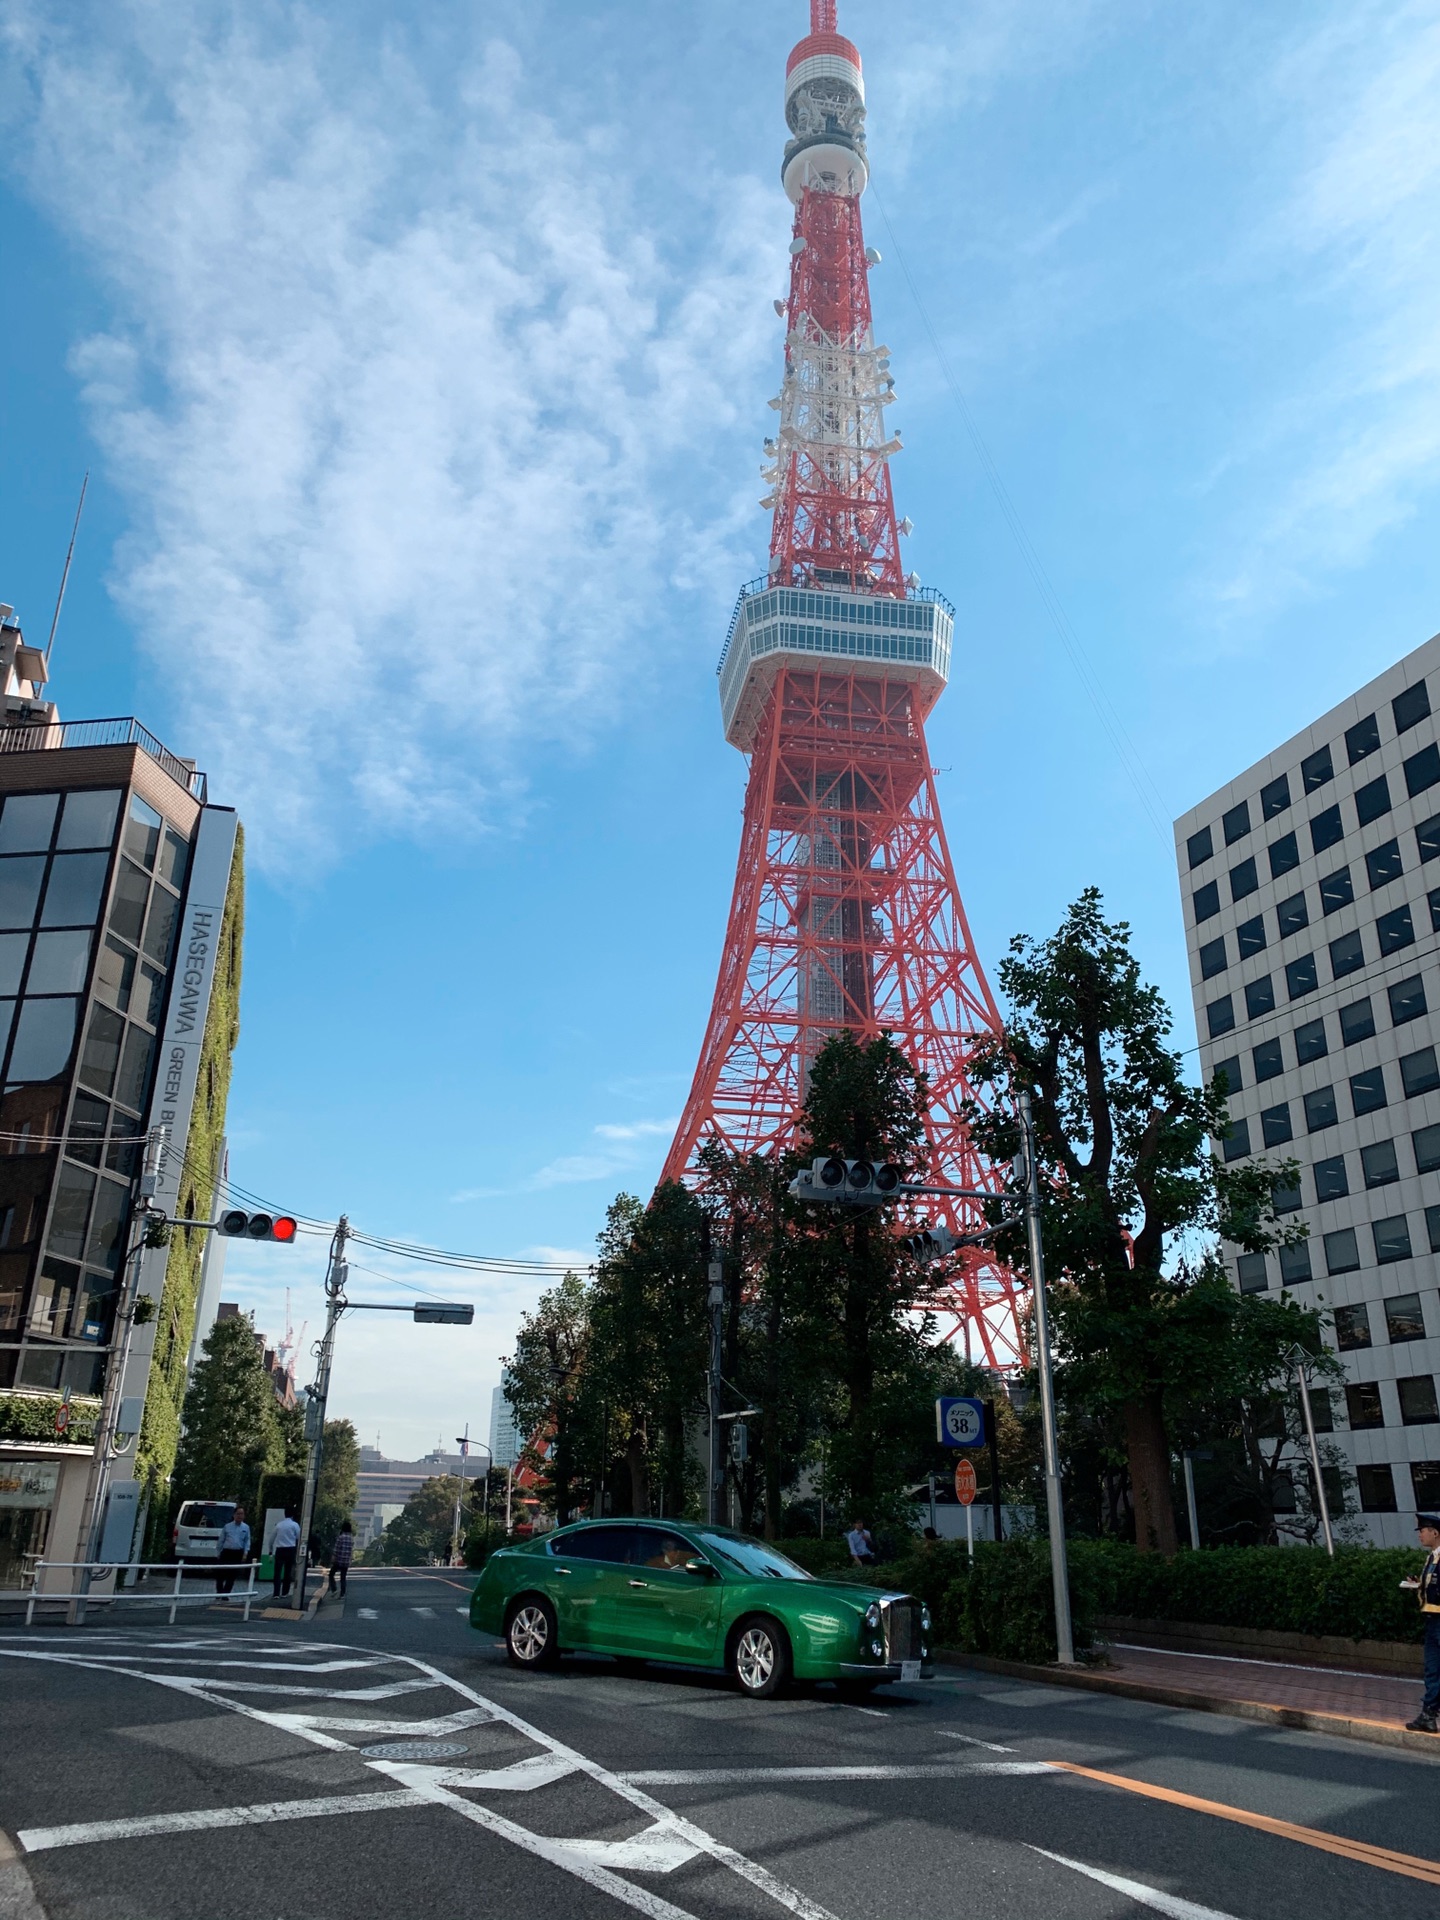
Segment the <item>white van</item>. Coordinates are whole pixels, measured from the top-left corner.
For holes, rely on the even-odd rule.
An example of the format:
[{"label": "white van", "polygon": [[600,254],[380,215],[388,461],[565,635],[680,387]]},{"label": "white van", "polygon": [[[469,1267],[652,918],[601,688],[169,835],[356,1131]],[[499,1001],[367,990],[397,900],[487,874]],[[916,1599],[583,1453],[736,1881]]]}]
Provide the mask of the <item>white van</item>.
[{"label": "white van", "polygon": [[231,1501],[208,1502],[192,1500],[182,1504],[173,1532],[173,1546],[176,1559],[182,1563],[218,1561],[221,1529],[233,1518],[238,1503]]}]

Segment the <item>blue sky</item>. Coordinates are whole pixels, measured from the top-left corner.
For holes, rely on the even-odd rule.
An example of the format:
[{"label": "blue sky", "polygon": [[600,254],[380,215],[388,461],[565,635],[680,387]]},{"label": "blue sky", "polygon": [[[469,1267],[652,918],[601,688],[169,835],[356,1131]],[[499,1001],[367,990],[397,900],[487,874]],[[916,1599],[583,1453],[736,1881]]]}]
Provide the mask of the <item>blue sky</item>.
[{"label": "blue sky", "polygon": [[[35,633],[47,626],[81,472],[93,479],[54,670],[67,717],[135,712],[243,811],[251,854],[243,1029],[231,1110],[234,1177],[305,1214],[485,1254],[585,1253],[616,1190],[649,1190],[693,1068],[728,905],[745,765],[720,737],[713,669],[735,591],[765,560],[758,459],[778,378],[789,212],[778,185],[784,56],[806,24],[804,3],[433,6],[0,2],[8,80],[0,204],[6,295],[0,379],[0,591]],[[1099,883],[1193,1037],[1167,820],[1440,626],[1440,157],[1431,132],[1440,68],[1440,4],[1161,7],[1128,0],[841,0],[868,77],[876,324],[893,351],[906,453],[893,468],[913,566],[958,605],[955,676],[930,729],[949,833],[978,946],[992,968],[1013,931],[1046,932],[1081,886]],[[470,1334],[355,1321],[344,1329],[334,1403],[396,1456],[485,1421],[501,1355],[533,1287],[444,1284],[478,1302]],[[278,1333],[289,1282],[296,1322],[318,1320],[319,1246],[237,1257],[226,1289]],[[956,397],[962,396],[1073,637],[1068,646],[1016,542]]]}]

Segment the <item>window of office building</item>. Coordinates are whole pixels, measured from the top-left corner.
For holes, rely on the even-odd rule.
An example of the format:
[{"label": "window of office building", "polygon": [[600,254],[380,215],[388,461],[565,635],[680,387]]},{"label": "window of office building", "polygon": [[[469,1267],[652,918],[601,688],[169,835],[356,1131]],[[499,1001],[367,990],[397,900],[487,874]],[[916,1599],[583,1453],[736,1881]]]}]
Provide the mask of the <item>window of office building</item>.
[{"label": "window of office building", "polygon": [[1403,762],[1403,769],[1408,795],[1412,798],[1440,783],[1440,748],[1433,743]]},{"label": "window of office building", "polygon": [[1382,817],[1392,809],[1387,777],[1382,774],[1376,779],[1356,789],[1354,797],[1358,823],[1363,827]]},{"label": "window of office building", "polygon": [[1243,960],[1263,950],[1267,943],[1263,916],[1256,916],[1251,919],[1238,925],[1236,929],[1237,949],[1239,958]]},{"label": "window of office building", "polygon": [[1386,1106],[1388,1102],[1382,1066],[1375,1066],[1351,1076],[1349,1083],[1353,1113],[1358,1117]]},{"label": "window of office building", "polygon": [[1336,1124],[1338,1120],[1338,1109],[1333,1085],[1311,1091],[1302,1096],[1308,1132],[1315,1132]]},{"label": "window of office building", "polygon": [[1298,867],[1301,858],[1295,832],[1291,831],[1271,843],[1268,849],[1268,854],[1271,877],[1277,879]]},{"label": "window of office building", "polygon": [[1289,808],[1291,804],[1288,777],[1283,774],[1262,788],[1260,798],[1262,820],[1267,821]]},{"label": "window of office building", "polygon": [[1431,1252],[1440,1252],[1440,1206],[1433,1205],[1425,1209],[1425,1215],[1428,1245]]},{"label": "window of office building", "polygon": [[1187,850],[1189,866],[1192,870],[1212,857],[1214,851],[1212,829],[1208,825],[1190,836],[1187,841]]},{"label": "window of office building", "polygon": [[1313,816],[1309,823],[1312,851],[1317,856],[1344,838],[1344,828],[1339,803],[1335,803]]},{"label": "window of office building", "polygon": [[1399,1378],[1396,1382],[1402,1423],[1406,1425],[1425,1425],[1440,1422],[1440,1408],[1437,1404],[1435,1381],[1431,1374]]},{"label": "window of office building", "polygon": [[1376,1261],[1380,1264],[1391,1264],[1411,1257],[1412,1249],[1407,1218],[1404,1214],[1371,1222]]},{"label": "window of office building", "polygon": [[1208,1036],[1212,1039],[1216,1038],[1233,1029],[1237,1025],[1232,995],[1227,995],[1208,1004],[1206,1011]]},{"label": "window of office building", "polygon": [[1393,839],[1365,855],[1366,865],[1370,888],[1374,890],[1388,884],[1401,875],[1403,868],[1398,840]]},{"label": "window of office building", "polygon": [[1367,1308],[1362,1302],[1354,1305],[1337,1308],[1334,1317],[1337,1347],[1346,1351],[1371,1347],[1372,1342]]},{"label": "window of office building", "polygon": [[1263,1140],[1266,1147],[1275,1147],[1293,1139],[1293,1130],[1288,1102],[1263,1111],[1260,1116]]},{"label": "window of office building", "polygon": [[1262,1082],[1278,1076],[1285,1071],[1281,1039],[1276,1037],[1262,1042],[1252,1049],[1252,1061],[1256,1082]]},{"label": "window of office building", "polygon": [[1251,1150],[1250,1145],[1248,1120],[1242,1117],[1232,1120],[1223,1138],[1223,1158],[1229,1162],[1248,1155]]},{"label": "window of office building", "polygon": [[1387,990],[1392,1024],[1397,1026],[1423,1016],[1428,1010],[1423,980],[1419,975],[1390,985]]},{"label": "window of office building", "polygon": [[1304,792],[1308,794],[1333,779],[1334,773],[1331,751],[1327,744],[1301,761],[1302,784]]},{"label": "window of office building", "polygon": [[1347,729],[1344,736],[1349,764],[1353,765],[1379,749],[1381,743],[1377,715],[1371,714]]},{"label": "window of office building", "polygon": [[1308,1241],[1303,1241],[1293,1246],[1282,1246],[1279,1250],[1280,1277],[1283,1284],[1290,1285],[1308,1282],[1312,1279],[1311,1250]]},{"label": "window of office building", "polygon": [[1342,935],[1330,943],[1329,950],[1332,978],[1338,980],[1362,968],[1364,964],[1363,940],[1360,931],[1356,929]]},{"label": "window of office building", "polygon": [[1299,1211],[1303,1204],[1303,1197],[1297,1176],[1288,1183],[1278,1181],[1272,1186],[1271,1193],[1272,1206],[1277,1214]]},{"label": "window of office building", "polygon": [[1427,687],[1423,680],[1406,689],[1392,700],[1392,712],[1397,733],[1403,733],[1430,715],[1431,710]]},{"label": "window of office building", "polygon": [[1276,1000],[1273,976],[1266,975],[1257,980],[1247,983],[1244,990],[1247,1015],[1249,1019],[1259,1018],[1275,1009]]},{"label": "window of office building", "polygon": [[1372,1037],[1376,1031],[1372,1002],[1368,996],[1339,1009],[1339,1020],[1343,1044],[1348,1046]]},{"label": "window of office building", "polygon": [[1303,1065],[1325,1056],[1329,1050],[1323,1017],[1303,1024],[1295,1029],[1295,1039],[1297,1063]]},{"label": "window of office building", "polygon": [[1238,902],[1258,890],[1260,884],[1255,857],[1251,856],[1230,869],[1229,878],[1232,902]]},{"label": "window of office building", "polygon": [[1305,928],[1309,923],[1306,895],[1301,892],[1278,904],[1276,911],[1279,934],[1283,939]]},{"label": "window of office building", "polygon": [[1358,1488],[1362,1510],[1367,1512],[1392,1513],[1398,1511],[1392,1467],[1388,1464],[1358,1466],[1356,1470]]},{"label": "window of office building", "polygon": [[1417,1175],[1440,1169],[1440,1123],[1417,1129],[1412,1135],[1412,1142],[1415,1158]]},{"label": "window of office building", "polygon": [[1318,985],[1318,972],[1315,954],[1306,954],[1287,964],[1285,970],[1288,1000],[1293,1001],[1315,990]]},{"label": "window of office building", "polygon": [[1231,845],[1248,834],[1251,827],[1248,802],[1243,801],[1223,815],[1222,824],[1226,846]]},{"label": "window of office building", "polygon": [[1221,937],[1204,945],[1199,950],[1199,956],[1202,979],[1209,979],[1226,970],[1228,964],[1225,939]]},{"label": "window of office building", "polygon": [[1241,1063],[1238,1057],[1231,1057],[1215,1063],[1212,1072],[1212,1079],[1218,1078],[1222,1083],[1222,1093],[1234,1095],[1242,1089]]},{"label": "window of office building", "polygon": [[[1342,1228],[1323,1236],[1323,1240],[1328,1274],[1333,1276],[1357,1270],[1360,1265],[1356,1233],[1353,1228]],[[1345,1309],[1339,1309],[1336,1314],[1337,1338],[1339,1332],[1341,1312]],[[1365,1342],[1355,1344],[1369,1344],[1368,1327]]]},{"label": "window of office building", "polygon": [[1413,1292],[1387,1298],[1384,1303],[1387,1332],[1391,1344],[1399,1344],[1426,1338],[1420,1294]]},{"label": "window of office building", "polygon": [[1385,1424],[1380,1389],[1378,1383],[1351,1383],[1345,1387],[1347,1414],[1350,1427],[1355,1430],[1382,1428]]},{"label": "window of office building", "polygon": [[1268,1285],[1266,1256],[1262,1253],[1248,1253],[1239,1256],[1237,1262],[1237,1274],[1239,1289],[1242,1293],[1252,1293],[1265,1290]]},{"label": "window of office building", "polygon": [[1411,907],[1407,904],[1403,904],[1375,920],[1380,952],[1382,956],[1388,955],[1414,942],[1415,936]]},{"label": "window of office building", "polygon": [[1315,1183],[1317,1203],[1347,1196],[1349,1191],[1344,1154],[1318,1160],[1313,1163],[1312,1170]]},{"label": "window of office building", "polygon": [[1327,915],[1343,907],[1353,903],[1354,895],[1353,883],[1350,868],[1346,866],[1321,879],[1319,886],[1323,912]]},{"label": "window of office building", "polygon": [[1432,931],[1440,931],[1440,888],[1429,890],[1426,897]]},{"label": "window of office building", "polygon": [[1440,857],[1440,814],[1418,825],[1415,830],[1418,854],[1422,864]]},{"label": "window of office building", "polygon": [[1193,900],[1196,924],[1202,923],[1220,912],[1219,888],[1218,882],[1212,880],[1196,890]]},{"label": "window of office building", "polygon": [[1436,1054],[1433,1045],[1401,1057],[1399,1062],[1403,1087],[1407,1097],[1414,1097],[1440,1086],[1440,1069],[1437,1065]]},{"label": "window of office building", "polygon": [[1366,1188],[1378,1188],[1398,1181],[1400,1175],[1394,1140],[1385,1140],[1362,1148],[1360,1155]]},{"label": "window of office building", "polygon": [[1432,1511],[1440,1510],[1440,1461],[1412,1461],[1410,1465],[1414,1504],[1419,1510]]}]

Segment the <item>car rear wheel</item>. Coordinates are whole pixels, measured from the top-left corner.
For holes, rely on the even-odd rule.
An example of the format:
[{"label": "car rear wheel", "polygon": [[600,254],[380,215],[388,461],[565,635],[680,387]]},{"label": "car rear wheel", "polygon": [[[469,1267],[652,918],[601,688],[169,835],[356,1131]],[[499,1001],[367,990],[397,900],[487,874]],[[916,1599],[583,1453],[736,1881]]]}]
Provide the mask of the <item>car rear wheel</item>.
[{"label": "car rear wheel", "polygon": [[779,1624],[766,1616],[743,1621],[737,1629],[731,1649],[730,1666],[732,1676],[742,1693],[752,1698],[765,1699],[774,1697],[784,1690],[791,1678],[792,1664],[789,1642]]},{"label": "car rear wheel", "polygon": [[530,1595],[522,1598],[512,1609],[506,1627],[506,1645],[510,1662],[520,1668],[533,1670],[552,1665],[558,1657],[558,1625],[553,1607],[542,1596]]}]

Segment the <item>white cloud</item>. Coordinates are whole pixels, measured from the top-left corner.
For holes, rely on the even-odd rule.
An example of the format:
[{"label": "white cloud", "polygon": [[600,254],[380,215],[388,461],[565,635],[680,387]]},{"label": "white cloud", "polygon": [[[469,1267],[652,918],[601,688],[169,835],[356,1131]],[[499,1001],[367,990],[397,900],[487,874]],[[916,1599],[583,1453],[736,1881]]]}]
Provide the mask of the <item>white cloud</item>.
[{"label": "white cloud", "polygon": [[656,1137],[671,1137],[678,1123],[678,1115],[668,1119],[621,1124],[611,1123],[597,1125],[593,1131],[602,1138],[617,1141],[628,1141]]},{"label": "white cloud", "polygon": [[573,747],[611,718],[629,677],[646,670],[645,626],[663,624],[666,585],[699,592],[716,618],[757,530],[743,462],[706,463],[718,433],[750,434],[730,396],[755,392],[774,343],[763,309],[784,228],[769,195],[745,178],[686,185],[701,204],[665,234],[648,223],[607,130],[532,104],[546,95],[509,44],[491,39],[438,79],[380,38],[359,46],[301,6],[203,7],[134,0],[84,13],[4,0],[0,19],[31,96],[11,103],[9,142],[33,194],[71,237],[112,298],[116,319],[74,352],[96,432],[134,521],[115,568],[113,589],[178,694],[177,732],[242,808],[270,867],[309,865],[344,833],[491,829],[514,817],[537,741]]}]

